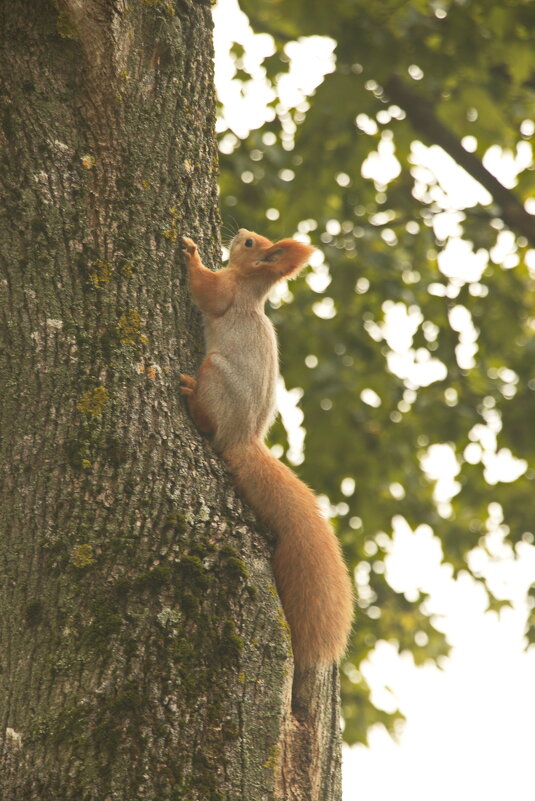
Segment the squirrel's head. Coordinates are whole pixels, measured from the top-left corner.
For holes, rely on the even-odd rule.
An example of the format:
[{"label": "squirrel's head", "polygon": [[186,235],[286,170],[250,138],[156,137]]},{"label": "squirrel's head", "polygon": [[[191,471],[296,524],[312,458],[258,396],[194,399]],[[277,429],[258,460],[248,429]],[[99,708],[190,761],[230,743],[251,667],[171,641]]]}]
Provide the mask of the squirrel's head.
[{"label": "squirrel's head", "polygon": [[265,278],[271,284],[284,278],[290,278],[296,275],[307,262],[314,250],[311,246],[289,239],[285,239],[275,243],[262,236],[245,229],[239,229],[230,246],[229,267],[236,269],[243,275],[257,275]]}]

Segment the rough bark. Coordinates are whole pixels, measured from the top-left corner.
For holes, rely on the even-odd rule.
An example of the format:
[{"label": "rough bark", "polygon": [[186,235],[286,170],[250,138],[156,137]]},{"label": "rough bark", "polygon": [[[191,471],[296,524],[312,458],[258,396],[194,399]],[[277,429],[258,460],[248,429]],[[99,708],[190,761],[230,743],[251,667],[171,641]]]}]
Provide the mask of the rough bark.
[{"label": "rough bark", "polygon": [[339,753],[336,673],[303,676],[291,702],[291,662],[288,639],[270,568],[270,540],[234,494],[221,463],[193,429],[177,392],[178,373],[196,370],[201,348],[199,317],[190,302],[178,240],[182,232],[194,236],[209,263],[218,263],[218,225],[210,7],[191,0],[1,0],[0,193],[0,332],[0,797],[5,801],[190,801],[339,798]]}]

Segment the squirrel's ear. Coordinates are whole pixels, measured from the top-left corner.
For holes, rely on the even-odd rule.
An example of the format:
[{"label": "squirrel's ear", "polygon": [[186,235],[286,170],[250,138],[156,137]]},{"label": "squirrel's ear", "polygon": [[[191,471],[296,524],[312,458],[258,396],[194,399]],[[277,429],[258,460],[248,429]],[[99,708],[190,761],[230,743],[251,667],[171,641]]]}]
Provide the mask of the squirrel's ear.
[{"label": "squirrel's ear", "polygon": [[275,264],[280,258],[283,252],[283,248],[277,246],[273,246],[264,254],[260,261],[263,263]]},{"label": "squirrel's ear", "polygon": [[276,243],[264,253],[258,265],[270,265],[270,271],[280,277],[289,277],[299,271],[306,263],[314,251],[312,247],[291,239],[285,239]]}]

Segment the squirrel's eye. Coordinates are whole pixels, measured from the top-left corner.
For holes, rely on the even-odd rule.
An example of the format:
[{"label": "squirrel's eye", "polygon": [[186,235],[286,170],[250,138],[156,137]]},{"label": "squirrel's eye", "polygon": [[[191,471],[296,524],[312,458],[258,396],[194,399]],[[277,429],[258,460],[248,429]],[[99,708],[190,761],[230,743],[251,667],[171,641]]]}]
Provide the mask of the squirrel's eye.
[{"label": "squirrel's eye", "polygon": [[253,245],[253,239],[251,238],[247,238],[244,243],[245,247],[251,248]]}]

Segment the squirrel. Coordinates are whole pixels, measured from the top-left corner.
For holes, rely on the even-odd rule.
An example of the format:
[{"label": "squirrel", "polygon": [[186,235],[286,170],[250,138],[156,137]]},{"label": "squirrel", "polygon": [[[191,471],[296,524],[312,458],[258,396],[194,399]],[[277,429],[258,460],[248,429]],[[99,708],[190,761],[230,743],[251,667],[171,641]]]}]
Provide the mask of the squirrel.
[{"label": "squirrel", "polygon": [[295,277],[305,265],[314,248],[291,239],[284,239],[274,244],[267,238],[241,228],[231,242],[228,266],[214,273],[202,264],[196,244],[189,237],[182,237],[193,299],[203,315],[206,353],[196,378],[181,374],[181,392],[186,396],[191,416],[201,433],[212,436],[214,448],[227,464],[238,490],[261,522],[276,534],[273,567],[277,588],[290,630],[295,665],[299,669],[339,661],[345,652],[353,615],[353,596],[349,577],[338,541],[329,523],[322,514],[314,493],[271,453],[263,441],[275,415],[275,393],[279,367],[276,333],[264,310],[264,304],[271,287],[280,280]]}]

